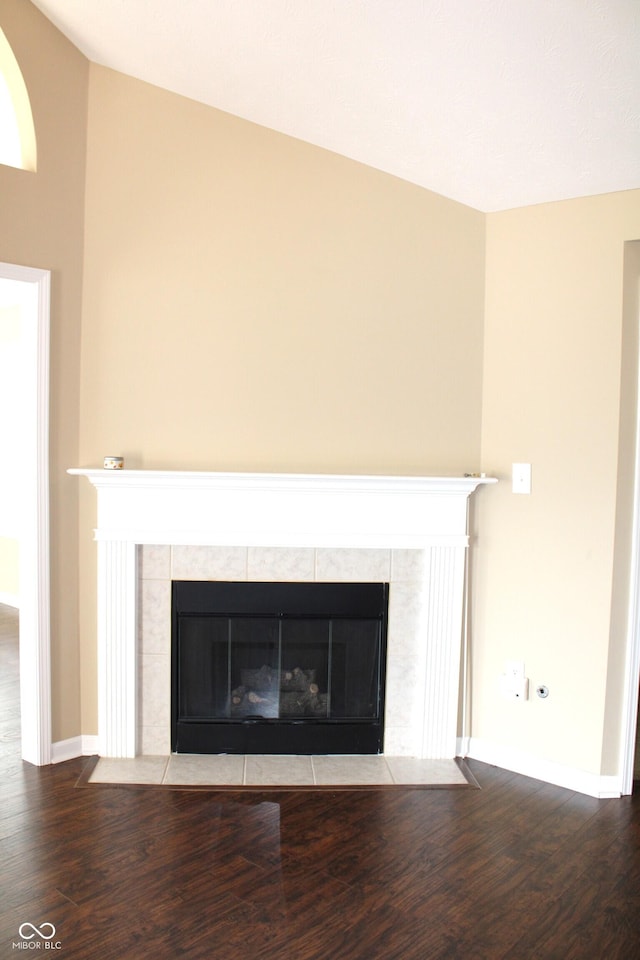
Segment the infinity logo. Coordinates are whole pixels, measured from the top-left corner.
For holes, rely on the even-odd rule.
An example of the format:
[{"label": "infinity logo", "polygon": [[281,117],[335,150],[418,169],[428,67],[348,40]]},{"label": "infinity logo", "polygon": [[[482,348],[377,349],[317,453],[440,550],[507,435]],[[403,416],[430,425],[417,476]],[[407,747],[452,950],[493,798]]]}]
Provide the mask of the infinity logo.
[{"label": "infinity logo", "polygon": [[[55,926],[48,922],[43,923],[40,928],[39,928],[28,922],[24,922],[19,928],[19,935],[26,940],[30,940],[37,934],[42,940],[50,940],[55,936],[56,930]],[[23,932],[30,927],[32,932],[30,933]],[[51,931],[49,934],[45,933],[45,928],[47,928]]]}]

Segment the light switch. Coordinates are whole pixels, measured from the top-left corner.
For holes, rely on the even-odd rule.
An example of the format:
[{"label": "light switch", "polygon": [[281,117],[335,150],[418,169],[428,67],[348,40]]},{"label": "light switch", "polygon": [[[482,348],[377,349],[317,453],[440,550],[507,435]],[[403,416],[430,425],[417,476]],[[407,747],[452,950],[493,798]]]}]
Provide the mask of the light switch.
[{"label": "light switch", "polygon": [[512,463],[512,487],[513,493],[524,494],[531,494],[531,463]]}]

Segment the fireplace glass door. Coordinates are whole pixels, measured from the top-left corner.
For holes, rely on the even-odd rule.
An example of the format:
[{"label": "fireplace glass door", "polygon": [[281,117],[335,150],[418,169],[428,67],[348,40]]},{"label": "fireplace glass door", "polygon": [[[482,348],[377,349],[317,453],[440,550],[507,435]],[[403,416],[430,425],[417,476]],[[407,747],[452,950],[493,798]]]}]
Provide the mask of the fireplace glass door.
[{"label": "fireplace glass door", "polygon": [[384,705],[384,677],[388,586],[384,584],[205,583],[177,582],[173,584],[172,670],[173,676],[172,741],[175,752],[219,753],[380,753],[382,748]]}]

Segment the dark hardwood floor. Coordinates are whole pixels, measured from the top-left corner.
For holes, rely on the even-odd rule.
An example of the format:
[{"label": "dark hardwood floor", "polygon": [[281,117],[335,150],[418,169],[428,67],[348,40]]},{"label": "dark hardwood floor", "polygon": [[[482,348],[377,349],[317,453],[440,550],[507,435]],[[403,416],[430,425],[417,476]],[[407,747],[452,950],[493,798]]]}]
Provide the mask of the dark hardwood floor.
[{"label": "dark hardwood floor", "polygon": [[[1,716],[1,774],[0,841],[2,876],[0,911],[0,958],[16,957],[20,948],[63,958],[225,960],[463,960],[632,960],[640,955],[640,799],[600,801],[475,762],[469,763],[482,789],[252,793],[218,793],[200,790],[78,785],[85,759],[38,769],[19,760],[16,625],[0,608]],[[45,942],[33,928],[50,935],[53,924],[56,934]]]}]

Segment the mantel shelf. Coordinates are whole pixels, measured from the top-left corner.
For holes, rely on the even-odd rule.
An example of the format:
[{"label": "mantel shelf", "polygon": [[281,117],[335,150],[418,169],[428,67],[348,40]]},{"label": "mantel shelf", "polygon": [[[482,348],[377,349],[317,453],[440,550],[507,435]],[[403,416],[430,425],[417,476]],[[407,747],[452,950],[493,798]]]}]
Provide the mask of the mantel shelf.
[{"label": "mantel shelf", "polygon": [[308,474],[226,473],[192,471],[122,470],[73,468],[69,473],[86,477],[98,491],[98,521],[95,539],[149,544],[154,543],[271,546],[414,547],[457,542],[467,544],[466,517],[468,499],[479,486],[498,482],[494,478],[472,477],[367,476]]},{"label": "mantel shelf", "polygon": [[70,468],[67,472],[72,475],[85,476],[95,487],[199,487],[229,489],[255,489],[317,492],[321,490],[331,491],[358,492],[448,493],[467,494],[473,492],[479,485],[496,484],[498,479],[475,474],[460,476],[333,475],[329,474],[221,472],[164,470],[83,468]]}]

